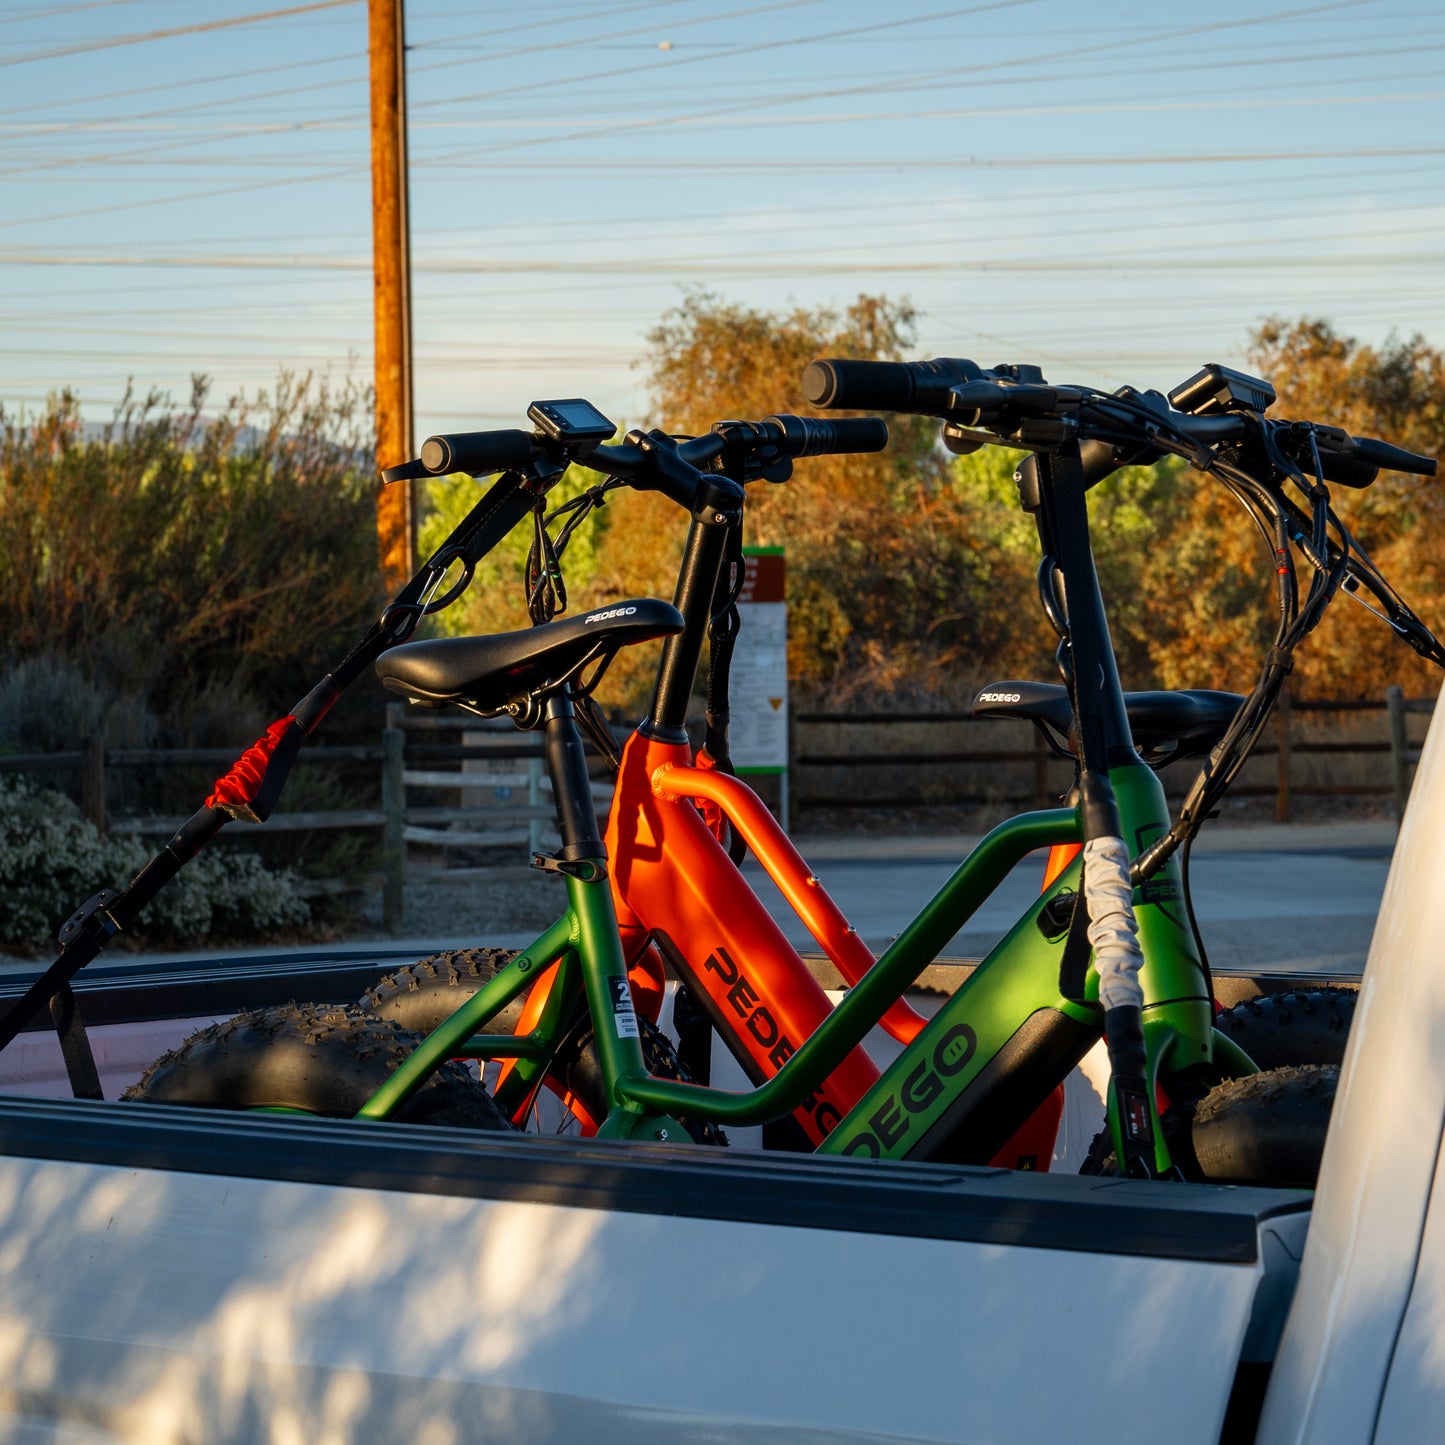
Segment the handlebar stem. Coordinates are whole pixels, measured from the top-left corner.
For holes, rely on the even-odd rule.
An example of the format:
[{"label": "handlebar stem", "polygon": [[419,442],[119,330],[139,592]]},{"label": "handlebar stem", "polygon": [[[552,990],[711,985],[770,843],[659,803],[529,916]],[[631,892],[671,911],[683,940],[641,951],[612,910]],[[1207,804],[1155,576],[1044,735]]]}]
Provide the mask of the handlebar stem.
[{"label": "handlebar stem", "polygon": [[[1072,665],[1071,669],[1080,737],[1080,756],[1084,771],[1106,781],[1109,768],[1137,761],[1089,538],[1085,474],[1077,442],[1069,442],[1057,452],[1038,454],[1038,474],[1042,529],[1049,535],[1049,550],[1062,573]],[[1098,836],[1085,816],[1085,840]],[[1118,822],[1115,812],[1109,834],[1117,836]],[[1100,803],[1107,813],[1112,810],[1112,797]]]},{"label": "handlebar stem", "polygon": [[[741,526],[741,486],[724,477],[709,477],[705,481],[719,484],[700,489],[703,494],[690,526],[673,601],[686,622],[683,631],[665,639],[649,715],[638,730],[646,735],[670,742],[686,742],[685,722],[721,570],[725,560],[729,529]],[[734,503],[724,488],[734,488],[739,495]]]}]

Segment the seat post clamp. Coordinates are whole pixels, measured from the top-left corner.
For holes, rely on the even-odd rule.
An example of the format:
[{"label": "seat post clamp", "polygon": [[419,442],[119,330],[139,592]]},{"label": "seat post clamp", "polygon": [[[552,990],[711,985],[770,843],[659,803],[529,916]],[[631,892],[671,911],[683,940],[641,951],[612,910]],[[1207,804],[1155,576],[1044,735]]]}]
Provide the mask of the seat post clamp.
[{"label": "seat post clamp", "polygon": [[586,883],[602,882],[609,877],[606,860],[599,858],[568,860],[544,853],[533,853],[530,866],[540,871],[562,874]]}]

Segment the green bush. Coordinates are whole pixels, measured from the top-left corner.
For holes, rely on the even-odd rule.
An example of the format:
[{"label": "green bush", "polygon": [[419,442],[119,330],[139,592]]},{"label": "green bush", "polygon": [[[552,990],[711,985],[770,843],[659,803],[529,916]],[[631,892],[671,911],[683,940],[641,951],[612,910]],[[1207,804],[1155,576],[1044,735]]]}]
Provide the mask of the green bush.
[{"label": "green bush", "polygon": [[19,752],[60,752],[78,748],[91,738],[102,738],[109,747],[142,748],[154,745],[158,723],[135,694],[108,692],[89,679],[75,663],[51,653],[43,653],[23,660],[0,677],[0,747]]},{"label": "green bush", "polygon": [[[122,888],[147,860],[147,849],[136,840],[102,836],[66,796],[19,778],[0,778],[0,947],[21,952],[50,951],[58,929],[82,902],[104,887]],[[195,858],[143,913],[129,937],[138,942],[177,946],[227,943],[293,929],[307,921],[311,913],[291,871],[270,871],[256,855],[214,849]]]},{"label": "green bush", "polygon": [[184,407],[159,393],[124,403],[103,432],[83,425],[78,398],[68,392],[52,397],[38,416],[19,418],[0,409],[0,614],[6,618],[5,671],[38,658],[57,659],[89,682],[106,705],[126,697],[161,721],[162,741],[180,742],[176,721],[215,702],[206,692],[224,678],[228,704],[269,716],[308,689],[372,617],[379,594],[369,394],[352,386],[282,376],[272,394],[233,398],[207,416],[207,384],[200,378]]}]

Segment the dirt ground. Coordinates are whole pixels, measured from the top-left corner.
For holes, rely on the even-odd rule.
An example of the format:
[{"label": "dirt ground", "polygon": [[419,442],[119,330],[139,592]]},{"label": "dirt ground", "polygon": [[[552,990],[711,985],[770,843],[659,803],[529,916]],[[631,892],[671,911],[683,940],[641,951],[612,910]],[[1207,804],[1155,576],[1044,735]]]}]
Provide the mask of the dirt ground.
[{"label": "dirt ground", "polygon": [[[566,908],[565,884],[556,875],[542,874],[522,864],[458,869],[409,869],[405,900],[405,931],[410,934],[473,934],[480,937],[542,929]],[[375,935],[382,928],[379,891],[368,900],[356,932]]]}]

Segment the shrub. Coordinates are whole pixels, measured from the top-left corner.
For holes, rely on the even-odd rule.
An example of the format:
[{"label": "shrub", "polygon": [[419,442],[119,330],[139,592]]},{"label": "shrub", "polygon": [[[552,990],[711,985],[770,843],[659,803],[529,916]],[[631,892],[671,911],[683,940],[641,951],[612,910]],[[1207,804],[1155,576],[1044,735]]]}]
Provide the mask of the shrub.
[{"label": "shrub", "polygon": [[283,376],[272,394],[233,398],[213,416],[202,416],[207,384],[200,378],[186,407],[158,393],[124,404],[101,431],[83,425],[78,398],[68,393],[52,397],[39,417],[23,421],[0,410],[0,607],[11,665],[44,656],[61,657],[108,700],[132,694],[168,722],[211,679],[223,677],[239,696],[254,692],[282,706],[314,684],[318,662],[329,663],[372,614],[378,592],[369,395],[357,388]]},{"label": "shrub", "polygon": [[74,662],[47,652],[24,660],[0,678],[0,745],[21,752],[58,752],[77,748],[90,738],[101,738],[112,747],[145,747],[154,744],[157,724],[141,700],[130,694],[111,695],[91,681]]},{"label": "shrub", "polygon": [[[26,952],[49,950],[60,926],[83,901],[104,887],[122,887],[148,859],[147,850],[137,840],[102,836],[66,796],[19,778],[0,778],[0,947]],[[194,859],[145,911],[129,937],[141,942],[179,946],[237,940],[298,927],[311,913],[291,871],[271,871],[254,855],[213,849]]]}]

